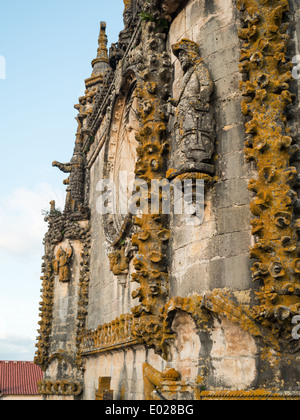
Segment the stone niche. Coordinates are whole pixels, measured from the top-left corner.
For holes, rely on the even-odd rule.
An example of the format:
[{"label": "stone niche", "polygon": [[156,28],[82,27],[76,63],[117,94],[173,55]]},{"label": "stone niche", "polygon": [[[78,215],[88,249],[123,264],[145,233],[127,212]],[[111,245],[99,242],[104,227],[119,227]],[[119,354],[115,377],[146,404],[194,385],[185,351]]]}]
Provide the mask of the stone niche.
[{"label": "stone niche", "polygon": [[[57,265],[58,270],[55,276],[55,289],[53,307],[53,338],[51,348],[51,353],[54,354],[60,349],[65,346],[67,352],[71,353],[75,351],[74,343],[76,332],[76,324],[79,284],[80,271],[81,267],[80,262],[80,256],[83,251],[82,245],[80,241],[73,241],[65,240],[56,246],[54,251],[55,259],[53,262],[53,266]],[[60,260],[57,259],[62,250],[64,254]]]},{"label": "stone niche", "polygon": [[242,291],[252,288],[249,254],[249,248],[251,244],[250,213],[249,207],[250,194],[247,189],[248,181],[251,177],[251,168],[244,161],[244,118],[241,112],[241,95],[239,91],[241,76],[239,72],[240,44],[238,33],[235,1],[229,0],[190,0],[173,21],[168,36],[168,48],[174,67],[173,97],[177,98],[181,90],[183,74],[179,61],[172,53],[172,46],[184,38],[192,40],[200,46],[200,53],[211,75],[215,86],[212,98],[216,122],[216,139],[214,160],[215,168],[214,185],[205,189],[205,215],[203,223],[199,226],[192,217],[188,221],[186,216],[171,216],[171,257],[172,267],[171,296],[188,296],[194,293],[201,293],[215,288],[235,287]]}]

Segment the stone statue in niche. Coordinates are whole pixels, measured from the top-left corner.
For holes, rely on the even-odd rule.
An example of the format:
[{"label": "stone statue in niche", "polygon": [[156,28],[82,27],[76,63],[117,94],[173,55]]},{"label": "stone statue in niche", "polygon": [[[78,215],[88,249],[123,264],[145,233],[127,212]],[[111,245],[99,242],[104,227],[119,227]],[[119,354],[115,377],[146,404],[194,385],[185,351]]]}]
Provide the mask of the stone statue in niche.
[{"label": "stone statue in niche", "polygon": [[200,55],[199,45],[196,43],[187,39],[183,39],[172,47],[173,53],[179,60],[184,73],[181,90],[179,97],[170,99],[169,102],[176,108],[174,128],[174,134],[172,158],[172,177],[191,172],[202,173],[211,175],[214,171],[214,167],[210,162],[214,152],[215,132],[215,123],[213,111],[210,102],[214,87],[214,83],[207,68]]},{"label": "stone statue in niche", "polygon": [[60,247],[56,254],[56,258],[53,262],[53,267],[55,274],[59,276],[59,281],[64,283],[70,281],[71,277],[70,264],[73,252],[72,248],[70,247],[66,250]]}]

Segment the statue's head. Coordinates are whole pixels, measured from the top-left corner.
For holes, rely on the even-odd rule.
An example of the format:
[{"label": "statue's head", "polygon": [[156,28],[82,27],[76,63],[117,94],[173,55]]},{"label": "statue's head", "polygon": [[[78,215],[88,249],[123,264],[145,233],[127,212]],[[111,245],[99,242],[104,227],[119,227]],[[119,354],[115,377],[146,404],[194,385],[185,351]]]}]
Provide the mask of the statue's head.
[{"label": "statue's head", "polygon": [[185,71],[190,67],[197,63],[196,62],[200,60],[200,52],[199,45],[193,41],[186,39],[182,39],[181,41],[173,45],[172,48],[174,54],[179,60],[181,64],[184,71]]}]

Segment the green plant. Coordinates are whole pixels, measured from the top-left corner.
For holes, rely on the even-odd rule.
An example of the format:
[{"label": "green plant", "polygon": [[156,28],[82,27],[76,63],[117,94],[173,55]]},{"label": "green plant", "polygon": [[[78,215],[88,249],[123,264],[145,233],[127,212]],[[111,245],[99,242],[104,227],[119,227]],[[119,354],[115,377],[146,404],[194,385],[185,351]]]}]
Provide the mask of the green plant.
[{"label": "green plant", "polygon": [[141,21],[150,22],[154,22],[156,25],[156,27],[159,27],[164,29],[167,30],[169,29],[169,22],[165,19],[158,19],[154,17],[155,16],[150,13],[144,12],[142,12],[139,14]]},{"label": "green plant", "polygon": [[62,211],[60,209],[57,209],[49,211],[47,210],[42,210],[42,212],[41,212],[43,216],[48,217],[58,217],[62,215]]}]

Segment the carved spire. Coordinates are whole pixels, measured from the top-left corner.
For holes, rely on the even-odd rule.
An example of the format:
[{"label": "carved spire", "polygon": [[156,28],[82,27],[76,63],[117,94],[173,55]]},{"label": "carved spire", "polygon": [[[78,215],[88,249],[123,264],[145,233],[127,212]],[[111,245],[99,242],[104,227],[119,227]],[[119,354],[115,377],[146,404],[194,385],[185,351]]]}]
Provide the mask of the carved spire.
[{"label": "carved spire", "polygon": [[105,72],[109,66],[109,63],[107,45],[108,41],[106,33],[106,22],[101,22],[100,25],[100,32],[98,41],[97,58],[92,61],[93,73],[94,76],[98,75]]}]

